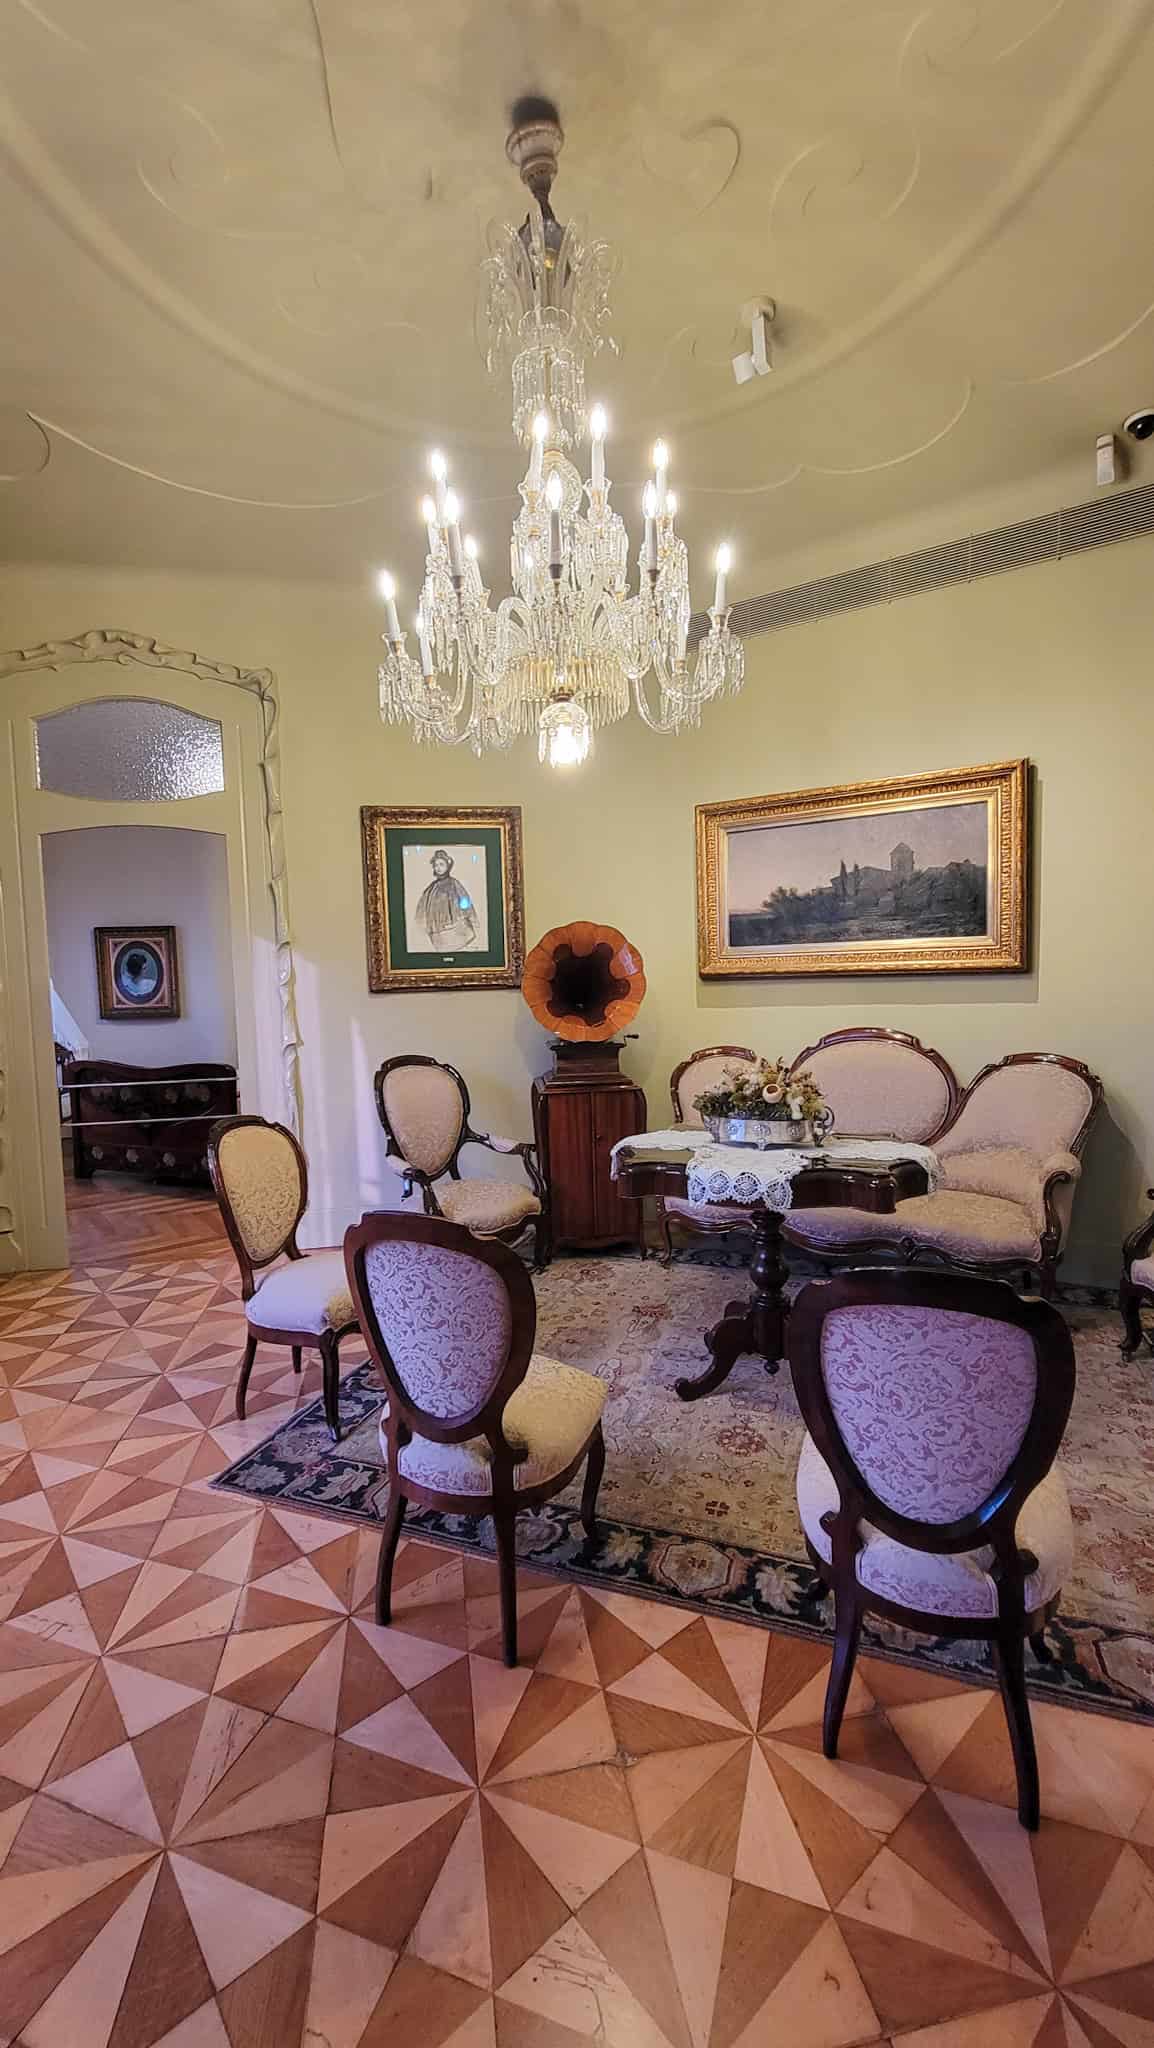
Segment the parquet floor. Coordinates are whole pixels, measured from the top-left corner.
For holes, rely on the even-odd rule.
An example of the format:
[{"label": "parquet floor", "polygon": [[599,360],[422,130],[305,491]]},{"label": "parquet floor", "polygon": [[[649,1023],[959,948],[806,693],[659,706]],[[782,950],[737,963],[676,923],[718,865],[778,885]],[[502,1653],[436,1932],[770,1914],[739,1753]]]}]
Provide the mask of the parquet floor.
[{"label": "parquet floor", "polygon": [[209,1491],[211,1476],[318,1385],[270,1351],[257,1363],[246,1424],[230,1419],[240,1320],[231,1261],[217,1256],[26,1277],[0,1290],[0,2048],[850,2048],[1150,2048],[1154,2041],[1154,1734],[1058,1707],[1037,1710],[1046,1817],[1036,1839],[1018,1829],[1001,1715],[991,1695],[876,1661],[862,1664],[838,1764],[819,1754],[825,1652],[807,1642],[526,1573],[520,1591],[523,1664],[502,1667],[492,1566],[414,1541],[398,1557],[395,1626],[383,1631],[369,1617],[375,1541],[365,1530]]},{"label": "parquet floor", "polygon": [[129,1175],[99,1174],[87,1181],[77,1181],[65,1163],[65,1194],[70,1254],[75,1265],[124,1263],[189,1256],[208,1256],[226,1247],[227,1240],[215,1197],[210,1189],[146,1182]]}]

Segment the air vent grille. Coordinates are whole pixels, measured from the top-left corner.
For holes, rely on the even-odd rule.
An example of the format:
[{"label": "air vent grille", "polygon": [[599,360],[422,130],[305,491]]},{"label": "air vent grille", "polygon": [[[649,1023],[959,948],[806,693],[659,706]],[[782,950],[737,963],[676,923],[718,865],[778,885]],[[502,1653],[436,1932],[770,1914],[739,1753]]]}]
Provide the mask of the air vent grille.
[{"label": "air vent grille", "polygon": [[[736,602],[732,612],[732,627],[743,637],[779,630],[1006,572],[1154,533],[1154,485],[1147,485],[917,552]],[[708,628],[707,616],[699,614],[692,621],[690,639],[694,644]]]}]

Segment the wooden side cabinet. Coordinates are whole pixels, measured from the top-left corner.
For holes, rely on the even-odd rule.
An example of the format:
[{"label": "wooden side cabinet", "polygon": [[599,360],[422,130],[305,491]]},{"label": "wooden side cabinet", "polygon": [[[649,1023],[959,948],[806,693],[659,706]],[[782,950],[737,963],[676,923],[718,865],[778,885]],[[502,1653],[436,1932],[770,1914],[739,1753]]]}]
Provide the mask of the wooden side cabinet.
[{"label": "wooden side cabinet", "polygon": [[532,1094],[534,1129],[540,1162],[550,1193],[552,1248],[593,1248],[642,1241],[642,1205],[621,1195],[610,1176],[610,1152],[615,1141],[644,1131],[648,1115],[643,1091],[619,1070],[620,1046],[612,1043],[587,1045],[556,1044],[554,1071],[534,1082]]}]

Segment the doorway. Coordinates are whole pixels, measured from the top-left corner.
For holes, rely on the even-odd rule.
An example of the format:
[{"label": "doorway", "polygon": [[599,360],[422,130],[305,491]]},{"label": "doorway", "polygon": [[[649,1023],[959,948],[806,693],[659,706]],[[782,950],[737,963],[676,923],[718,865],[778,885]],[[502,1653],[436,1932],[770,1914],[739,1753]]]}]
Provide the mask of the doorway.
[{"label": "doorway", "polygon": [[238,1106],[236,1008],[230,936],[227,840],[225,834],[185,827],[110,824],[44,832],[41,843],[54,1050],[58,1070],[65,1205],[70,1260],[74,1265],[129,1264],[173,1257],[203,1257],[227,1250],[227,1240],[204,1165],[204,1141],[215,1117]]}]

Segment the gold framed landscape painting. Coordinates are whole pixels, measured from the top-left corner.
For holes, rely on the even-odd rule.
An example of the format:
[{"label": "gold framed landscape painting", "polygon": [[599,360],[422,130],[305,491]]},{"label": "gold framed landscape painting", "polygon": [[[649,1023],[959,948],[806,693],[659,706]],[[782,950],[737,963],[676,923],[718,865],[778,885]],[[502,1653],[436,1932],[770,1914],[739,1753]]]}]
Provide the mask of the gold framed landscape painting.
[{"label": "gold framed landscape painting", "polygon": [[1018,971],[1028,965],[1027,903],[1029,763],[1017,760],[940,774],[832,787],[696,807],[699,974],[705,978],[816,975]]},{"label": "gold framed landscape painting", "polygon": [[520,807],[363,807],[361,814],[369,991],[519,988],[524,958],[521,816]]}]

